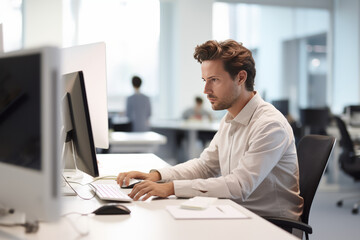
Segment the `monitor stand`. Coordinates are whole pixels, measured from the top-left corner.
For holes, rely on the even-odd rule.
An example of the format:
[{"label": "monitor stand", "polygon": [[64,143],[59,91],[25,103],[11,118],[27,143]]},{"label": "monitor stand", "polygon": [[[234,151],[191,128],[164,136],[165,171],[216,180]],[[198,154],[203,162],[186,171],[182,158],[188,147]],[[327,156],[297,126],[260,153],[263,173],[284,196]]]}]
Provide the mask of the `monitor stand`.
[{"label": "monitor stand", "polygon": [[[25,227],[25,232],[28,233],[34,233],[38,231],[39,227],[39,221],[28,218],[25,213],[19,211],[13,210],[10,214],[10,212],[5,213],[5,214],[0,216],[0,224],[12,226],[13,225],[17,225]],[[0,210],[9,211],[6,209],[2,209]]]},{"label": "monitor stand", "polygon": [[[25,223],[25,214],[20,212],[15,211],[12,213],[6,213],[5,215],[1,215],[0,218],[0,224],[6,224],[21,223]],[[4,209],[0,209],[5,211],[7,211]]]},{"label": "monitor stand", "polygon": [[63,160],[64,164],[63,173],[64,177],[69,180],[79,180],[83,178],[83,172],[78,169],[76,163],[76,150],[73,142],[72,140],[64,143],[63,156]]},{"label": "monitor stand", "polygon": [[70,141],[64,143],[64,144],[62,156],[64,166],[63,169],[63,175],[65,179],[63,179],[61,186],[61,191],[64,196],[73,196],[77,195],[75,191],[69,186],[69,182],[67,181],[78,181],[82,179],[83,177],[83,172],[79,170],[78,169],[76,163],[76,158],[75,147],[73,142],[72,140]]}]

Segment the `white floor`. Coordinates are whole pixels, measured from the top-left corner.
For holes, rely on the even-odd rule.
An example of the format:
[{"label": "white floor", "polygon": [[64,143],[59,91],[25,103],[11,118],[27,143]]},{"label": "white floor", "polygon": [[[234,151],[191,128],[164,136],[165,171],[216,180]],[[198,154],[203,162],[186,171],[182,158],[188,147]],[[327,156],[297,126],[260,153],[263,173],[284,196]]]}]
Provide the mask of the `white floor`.
[{"label": "white floor", "polygon": [[[355,202],[360,200],[360,185],[355,183],[353,184],[344,186],[321,184],[315,196],[310,213],[309,223],[313,228],[313,234],[310,235],[310,239],[323,240],[360,240],[360,214],[352,214],[352,209]],[[336,205],[338,200],[348,196],[356,196],[357,194],[358,198],[346,200],[341,208]]]}]

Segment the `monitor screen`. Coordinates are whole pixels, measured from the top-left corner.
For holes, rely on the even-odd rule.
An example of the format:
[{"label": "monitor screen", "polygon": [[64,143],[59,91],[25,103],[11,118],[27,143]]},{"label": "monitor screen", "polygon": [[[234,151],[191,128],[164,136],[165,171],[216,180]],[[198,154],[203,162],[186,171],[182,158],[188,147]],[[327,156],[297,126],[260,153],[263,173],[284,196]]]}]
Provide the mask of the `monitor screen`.
[{"label": "monitor screen", "polygon": [[11,52],[0,55],[0,174],[1,178],[0,185],[0,207],[5,206],[19,212],[23,212],[28,218],[46,220],[53,220],[59,218],[60,208],[60,143],[60,100],[61,82],[59,76],[60,60],[59,48],[48,48],[33,49]]},{"label": "monitor screen", "polygon": [[90,116],[92,124],[92,128],[94,139],[94,143],[96,147],[105,149],[109,148],[108,121],[107,96],[106,64],[106,50],[105,43],[101,42],[98,43],[94,43],[76,46],[62,49],[62,73],[65,74],[80,71],[82,71],[85,79],[85,85],[87,94]]},{"label": "monitor screen", "polygon": [[[9,58],[2,61],[0,72],[0,140],[0,161],[17,166],[37,170],[41,170],[41,115],[41,110],[40,106],[41,100],[40,94],[41,90],[40,73],[40,53],[26,56]],[[24,66],[21,71],[17,71],[17,64]],[[27,64],[32,62],[35,64]],[[23,122],[26,118],[26,123]]]},{"label": "monitor screen", "polygon": [[63,109],[64,129],[66,133],[65,141],[72,145],[68,149],[73,153],[64,155],[66,157],[65,162],[69,162],[74,161],[76,168],[94,177],[99,175],[97,163],[96,152],[93,137],[92,128],[87,98],[87,93],[85,87],[84,76],[81,70],[78,72],[70,73],[63,75],[63,78],[65,86],[65,92],[63,102],[64,106]]}]

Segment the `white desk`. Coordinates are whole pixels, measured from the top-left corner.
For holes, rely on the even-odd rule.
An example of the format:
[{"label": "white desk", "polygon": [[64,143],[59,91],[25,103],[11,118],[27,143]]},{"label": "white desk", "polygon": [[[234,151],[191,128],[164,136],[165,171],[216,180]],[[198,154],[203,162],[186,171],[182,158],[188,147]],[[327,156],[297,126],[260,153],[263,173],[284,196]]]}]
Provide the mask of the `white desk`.
[{"label": "white desk", "polygon": [[[245,239],[249,240],[254,239],[275,239],[279,240],[286,239],[298,239],[230,200],[218,200],[217,204],[228,204],[233,206],[251,218],[247,219],[225,220],[175,220],[167,211],[165,207],[169,205],[179,205],[185,199],[177,199],[173,196],[168,199],[155,200],[143,202],[139,201],[124,204],[132,211],[130,215],[97,216],[93,215],[84,217],[80,217],[76,215],[72,215],[62,218],[58,223],[41,223],[39,231],[35,234],[25,234],[24,229],[19,227],[11,229],[5,228],[0,228],[0,238],[3,236],[12,236],[7,234],[17,234],[13,239],[50,239],[54,240],[83,239],[101,240],[105,239],[143,239],[150,240],[154,239],[159,240],[197,240],[204,239],[209,240],[232,239]],[[101,175],[114,174],[120,171],[126,171],[133,169],[144,171],[154,168],[168,166],[166,163],[154,155],[150,154],[133,155],[129,154],[107,154],[103,155],[98,155],[100,172]],[[89,213],[104,203],[96,198],[86,201],[74,196],[64,197],[63,213],[74,212]],[[81,237],[71,224],[75,224],[77,228],[83,231],[88,231],[87,236]]]},{"label": "white desk", "polygon": [[110,152],[114,153],[118,152],[123,153],[139,152],[144,153],[152,153],[156,151],[159,145],[166,144],[167,138],[160,134],[153,132],[150,131],[146,132],[110,132],[109,135]]}]

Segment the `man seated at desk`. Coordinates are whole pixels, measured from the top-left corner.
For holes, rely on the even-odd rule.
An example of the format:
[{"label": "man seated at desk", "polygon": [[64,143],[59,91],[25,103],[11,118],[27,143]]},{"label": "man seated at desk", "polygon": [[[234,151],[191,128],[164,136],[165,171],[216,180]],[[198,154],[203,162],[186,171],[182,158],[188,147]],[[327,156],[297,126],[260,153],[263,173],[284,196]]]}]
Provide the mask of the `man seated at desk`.
[{"label": "man seated at desk", "polygon": [[203,100],[202,98],[197,96],[195,99],[195,106],[185,110],[182,116],[183,119],[188,120],[192,120],[201,121],[205,119],[209,120],[207,121],[212,121],[212,117],[210,113],[203,108]]},{"label": "man seated at desk", "polygon": [[[200,157],[172,167],[154,170],[149,173],[144,173],[135,171],[120,173],[117,179],[118,184],[123,183],[128,184],[131,177],[146,180],[136,185],[129,196],[137,200],[141,197],[145,200],[152,196],[166,197],[174,194],[178,197],[206,196],[231,199],[259,215],[288,217],[297,220],[302,212],[303,200],[299,195],[299,171],[294,137],[291,127],[283,115],[270,104],[264,101],[258,93],[254,91],[255,65],[251,52],[241,44],[231,39],[223,42],[209,41],[195,48],[194,58],[201,64],[202,78],[205,84],[204,91],[214,110],[227,109],[228,113],[223,117],[218,131],[208,147],[202,153]],[[166,183],[155,183],[160,180]]]}]

